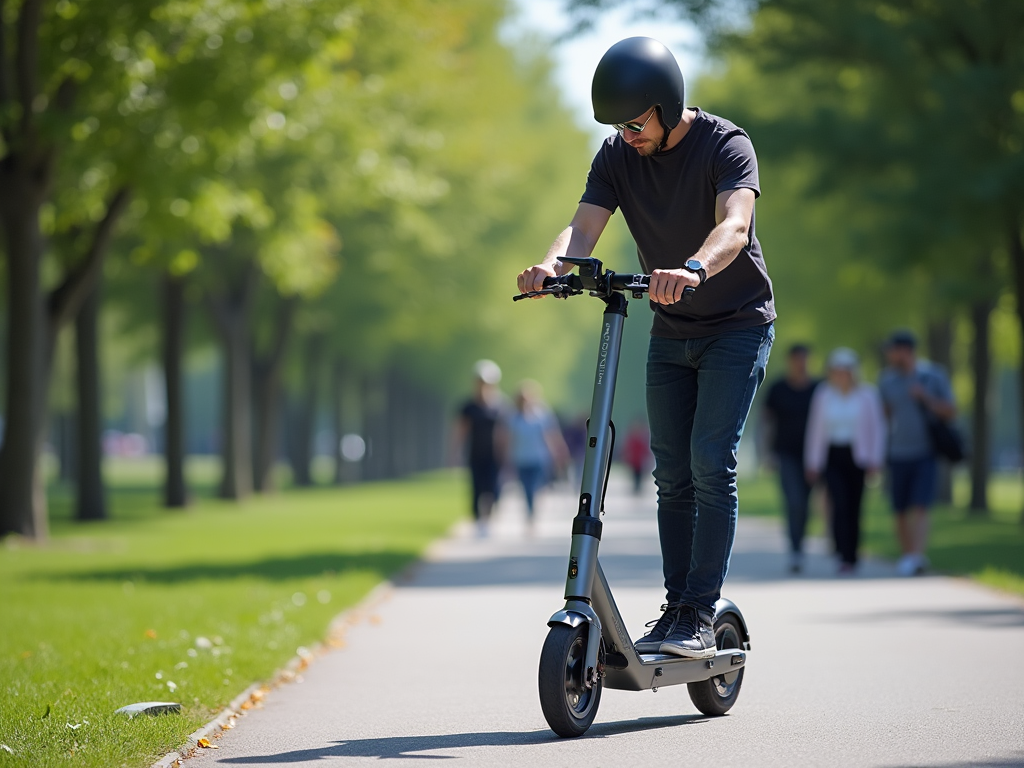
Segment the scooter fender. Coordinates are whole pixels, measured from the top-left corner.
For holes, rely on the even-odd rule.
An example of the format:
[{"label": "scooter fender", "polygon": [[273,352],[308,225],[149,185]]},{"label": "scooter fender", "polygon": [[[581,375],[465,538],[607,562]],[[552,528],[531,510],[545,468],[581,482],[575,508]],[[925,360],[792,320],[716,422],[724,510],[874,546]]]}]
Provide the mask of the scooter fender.
[{"label": "scooter fender", "polygon": [[599,654],[602,632],[600,619],[588,603],[572,600],[567,602],[565,608],[552,615],[548,622],[549,627],[560,623],[574,628],[588,622],[588,637],[586,657],[586,668],[591,673],[586,676],[585,682],[588,688],[597,680]]},{"label": "scooter fender", "polygon": [[742,613],[735,603],[728,599],[724,598],[720,598],[715,605],[715,616],[718,617],[728,613],[732,613],[738,618],[741,630],[744,650],[750,651],[750,636],[746,621]]}]

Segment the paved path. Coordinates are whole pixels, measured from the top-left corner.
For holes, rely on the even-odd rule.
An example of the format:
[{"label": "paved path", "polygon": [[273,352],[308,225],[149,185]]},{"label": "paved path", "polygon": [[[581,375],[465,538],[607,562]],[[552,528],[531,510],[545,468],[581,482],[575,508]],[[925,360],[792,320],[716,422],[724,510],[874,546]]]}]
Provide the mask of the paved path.
[{"label": "paved path", "polygon": [[[742,519],[725,594],[739,604],[752,630],[752,652],[737,706],[724,718],[705,718],[694,709],[683,685],[649,692],[605,691],[594,727],[580,740],[559,740],[546,728],[536,694],[536,669],[549,615],[560,606],[573,503],[567,496],[544,498],[536,535],[527,538],[516,498],[508,498],[490,539],[477,540],[466,527],[432,549],[430,555],[347,632],[346,646],[314,662],[300,682],[279,688],[219,740],[220,751],[203,751],[188,766],[354,766],[379,764],[421,766],[447,760],[462,766],[820,766],[1024,766],[1024,604],[960,580],[938,577],[897,579],[886,564],[868,563],[858,578],[837,579],[819,541],[804,577],[788,577],[779,527],[761,519]],[[619,492],[609,500],[601,558],[627,625],[634,634],[658,612],[661,576],[651,493],[636,500]]]}]

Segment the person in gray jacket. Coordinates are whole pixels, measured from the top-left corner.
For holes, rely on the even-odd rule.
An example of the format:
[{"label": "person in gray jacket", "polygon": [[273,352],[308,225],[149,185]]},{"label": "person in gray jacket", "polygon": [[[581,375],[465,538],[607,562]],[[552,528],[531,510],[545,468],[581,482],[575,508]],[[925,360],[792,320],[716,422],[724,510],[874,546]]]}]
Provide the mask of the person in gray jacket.
[{"label": "person in gray jacket", "polygon": [[927,420],[930,416],[948,421],[955,417],[956,410],[949,380],[941,368],[927,361],[917,359],[916,338],[910,331],[898,331],[892,334],[886,347],[887,366],[881,374],[879,388],[888,422],[888,447],[887,456],[892,507],[895,513],[896,531],[902,554],[897,566],[899,574],[907,576],[923,573],[927,567],[926,550],[929,525],[928,510],[934,504],[937,482],[937,455],[929,435]]}]

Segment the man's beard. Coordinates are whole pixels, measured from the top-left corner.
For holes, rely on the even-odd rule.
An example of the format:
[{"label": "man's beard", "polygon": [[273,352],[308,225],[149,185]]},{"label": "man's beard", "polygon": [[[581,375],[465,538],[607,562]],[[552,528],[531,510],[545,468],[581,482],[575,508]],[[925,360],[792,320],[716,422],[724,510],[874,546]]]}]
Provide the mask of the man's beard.
[{"label": "man's beard", "polygon": [[643,157],[649,157],[657,153],[661,147],[663,141],[645,138],[640,145],[630,145]]},{"label": "man's beard", "polygon": [[651,140],[647,140],[640,147],[635,147],[640,155],[643,157],[648,157],[654,154],[658,151],[659,145],[658,143]]}]

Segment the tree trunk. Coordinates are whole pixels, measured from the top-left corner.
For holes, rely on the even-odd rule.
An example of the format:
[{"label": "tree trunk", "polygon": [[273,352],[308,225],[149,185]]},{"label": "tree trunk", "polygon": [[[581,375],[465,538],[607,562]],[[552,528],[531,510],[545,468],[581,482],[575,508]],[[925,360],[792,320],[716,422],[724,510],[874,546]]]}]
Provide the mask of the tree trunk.
[{"label": "tree trunk", "polygon": [[[1012,273],[1015,293],[1015,302],[1020,330],[1019,337],[1021,341],[1021,359],[1024,360],[1024,244],[1022,228],[1023,221],[1020,214],[1011,221],[1009,241]],[[1021,450],[1024,450],[1024,376],[1021,376],[1018,390],[1020,421],[1019,425],[1021,442]],[[1020,522],[1024,525],[1024,508],[1021,512]]]},{"label": "tree trunk", "polygon": [[[41,199],[31,192],[31,181],[19,177],[26,174],[0,172],[0,188],[7,185],[2,203],[3,222],[6,236],[7,278],[8,299],[5,424],[3,442],[0,446],[0,534],[17,533],[40,540],[47,538],[47,510],[39,460],[42,446],[42,421],[46,405],[47,393],[44,361],[49,333],[41,282],[41,264],[44,245],[38,222]],[[8,167],[13,164],[9,156],[2,163]]]},{"label": "tree trunk", "polygon": [[971,317],[974,330],[974,337],[971,354],[971,360],[974,383],[974,400],[972,410],[972,449],[970,461],[971,489],[969,508],[972,514],[982,515],[988,512],[987,490],[990,470],[990,427],[989,412],[991,367],[989,319],[995,303],[991,300],[983,299],[975,302],[971,308]]},{"label": "tree trunk", "polygon": [[[953,330],[952,318],[948,314],[938,318],[930,320],[928,328],[927,345],[928,358],[945,369],[948,375],[952,376],[953,371],[952,360]],[[952,473],[950,464],[944,460],[940,460],[939,465],[937,494],[936,501],[942,504],[952,504]]]},{"label": "tree trunk", "polygon": [[308,487],[313,485],[312,471],[312,461],[314,452],[315,426],[319,392],[320,366],[325,337],[319,333],[313,333],[307,339],[304,360],[305,385],[302,399],[300,403],[295,435],[295,449],[293,453],[294,484],[300,487]]},{"label": "tree trunk", "polygon": [[77,473],[76,460],[77,446],[76,429],[77,415],[72,412],[62,412],[57,415],[54,423],[55,439],[59,463],[59,478],[61,483],[69,485],[76,483]]},{"label": "tree trunk", "polygon": [[341,441],[344,435],[344,405],[345,373],[344,364],[340,358],[336,358],[332,364],[330,390],[333,443],[332,448],[335,463],[333,483],[340,486],[347,481],[345,462],[341,449]]},{"label": "tree trunk", "polygon": [[258,492],[274,490],[274,476],[273,471],[277,454],[282,397],[281,390],[281,378],[283,366],[293,325],[294,312],[298,302],[293,298],[280,299],[272,344],[266,355],[260,356],[254,348],[252,354],[253,383],[255,448],[254,453],[254,489]]},{"label": "tree trunk", "polygon": [[75,320],[77,412],[77,481],[76,518],[80,521],[105,520],[108,516],[105,489],[102,474],[102,406],[98,341],[99,290],[98,284],[86,299]]},{"label": "tree trunk", "polygon": [[184,342],[186,317],[185,296],[185,280],[166,273],[162,279],[163,300],[163,346],[162,351],[165,381],[166,401],[165,432],[165,461],[166,473],[164,489],[164,503],[167,508],[184,508],[188,503],[188,492],[184,474],[185,450],[185,411],[183,377]]},{"label": "tree trunk", "polygon": [[385,394],[378,375],[367,374],[364,380],[362,390],[362,409],[364,438],[366,442],[366,453],[363,463],[363,479],[371,481],[379,480],[385,477],[386,439],[386,423],[383,415],[386,409]]},{"label": "tree trunk", "polygon": [[255,269],[250,267],[242,278],[234,283],[223,296],[209,296],[209,306],[221,339],[224,369],[222,444],[222,476],[218,493],[223,499],[241,500],[252,493],[252,396],[250,358],[250,310],[257,277]]}]

